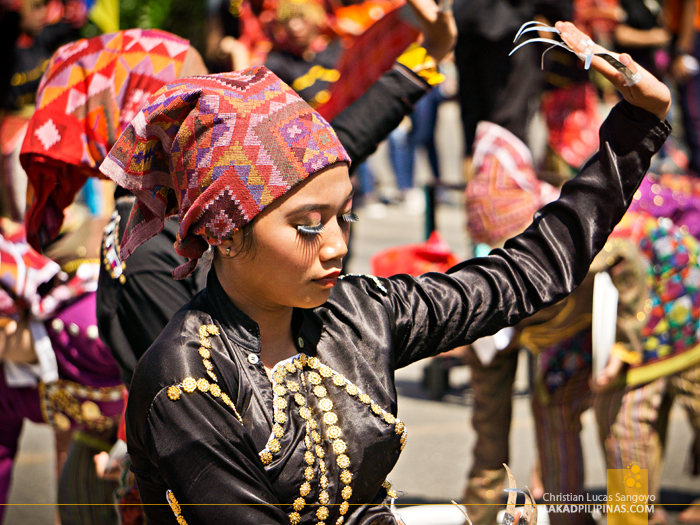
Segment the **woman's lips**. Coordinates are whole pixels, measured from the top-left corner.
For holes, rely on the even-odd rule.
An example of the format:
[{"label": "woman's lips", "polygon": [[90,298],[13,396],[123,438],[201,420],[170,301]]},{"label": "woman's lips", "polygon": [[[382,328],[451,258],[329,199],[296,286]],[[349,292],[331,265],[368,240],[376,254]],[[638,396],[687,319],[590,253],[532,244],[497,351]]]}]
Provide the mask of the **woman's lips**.
[{"label": "woman's lips", "polygon": [[314,282],[324,287],[334,287],[337,283],[338,276],[341,274],[339,270],[330,273],[323,277],[322,278],[314,279]]}]

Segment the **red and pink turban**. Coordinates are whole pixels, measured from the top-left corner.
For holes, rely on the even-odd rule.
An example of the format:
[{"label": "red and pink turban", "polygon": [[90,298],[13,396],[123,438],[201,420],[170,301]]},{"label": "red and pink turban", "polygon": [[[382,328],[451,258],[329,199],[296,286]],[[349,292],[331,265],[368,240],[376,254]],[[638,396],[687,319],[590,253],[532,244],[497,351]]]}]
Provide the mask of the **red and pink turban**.
[{"label": "red and pink turban", "polygon": [[210,245],[217,245],[229,238],[275,200],[312,174],[338,162],[351,162],[349,157],[329,124],[280,79],[263,66],[232,73],[186,78],[164,87],[153,95],[115,144],[100,169],[107,176],[136,195],[137,201],[130,215],[121,248],[121,255],[125,260],[141,244],[162,230],[165,218],[177,213],[180,225],[175,246],[175,252],[191,260],[173,271],[174,278],[183,278],[193,271],[199,259]]}]

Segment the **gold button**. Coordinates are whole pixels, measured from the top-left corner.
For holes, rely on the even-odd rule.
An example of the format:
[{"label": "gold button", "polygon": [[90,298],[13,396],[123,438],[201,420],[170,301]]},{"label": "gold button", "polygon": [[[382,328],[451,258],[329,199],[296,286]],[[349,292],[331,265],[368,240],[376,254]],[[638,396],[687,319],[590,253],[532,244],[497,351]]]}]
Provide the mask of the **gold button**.
[{"label": "gold button", "polygon": [[299,337],[298,340],[298,344],[299,348],[304,348],[304,341],[302,337]]}]

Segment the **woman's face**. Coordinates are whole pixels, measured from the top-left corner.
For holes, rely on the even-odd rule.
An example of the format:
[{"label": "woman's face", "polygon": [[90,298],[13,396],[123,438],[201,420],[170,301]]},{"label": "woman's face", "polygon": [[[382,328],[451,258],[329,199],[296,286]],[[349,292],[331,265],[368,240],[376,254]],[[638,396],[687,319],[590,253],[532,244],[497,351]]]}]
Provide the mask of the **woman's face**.
[{"label": "woman's face", "polygon": [[[221,267],[237,298],[266,310],[274,310],[283,307],[313,308],[322,304],[327,300],[342,268],[342,259],[347,252],[350,223],[356,220],[352,212],[352,188],[346,164],[337,164],[312,176],[288,194],[274,202],[255,219],[253,227],[254,246],[250,252],[239,257],[223,258]],[[235,236],[231,243],[231,255],[235,254],[241,240]],[[224,251],[228,244],[224,243],[219,249]]]}]

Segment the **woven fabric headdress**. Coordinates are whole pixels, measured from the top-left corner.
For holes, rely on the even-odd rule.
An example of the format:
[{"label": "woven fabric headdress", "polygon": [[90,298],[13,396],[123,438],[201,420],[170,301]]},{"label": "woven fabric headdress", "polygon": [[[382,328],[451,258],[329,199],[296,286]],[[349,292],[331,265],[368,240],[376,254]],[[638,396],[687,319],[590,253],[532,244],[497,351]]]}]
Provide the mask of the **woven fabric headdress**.
[{"label": "woven fabric headdress", "polygon": [[138,246],[162,230],[165,218],[177,212],[180,223],[175,250],[190,261],[173,272],[175,278],[183,278],[193,271],[199,258],[212,245],[220,244],[257,215],[268,205],[312,174],[337,162],[351,162],[330,125],[273,73],[263,66],[238,72],[187,78],[166,86],[154,94],[118,140],[100,169],[107,176],[136,195],[138,200],[130,215],[120,252],[123,258],[128,258]]}]

